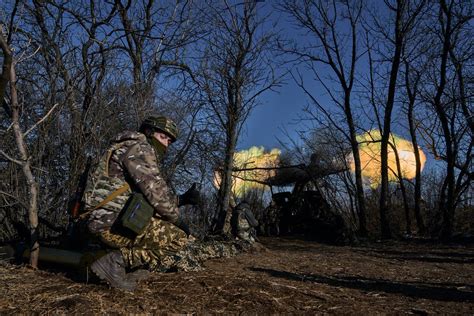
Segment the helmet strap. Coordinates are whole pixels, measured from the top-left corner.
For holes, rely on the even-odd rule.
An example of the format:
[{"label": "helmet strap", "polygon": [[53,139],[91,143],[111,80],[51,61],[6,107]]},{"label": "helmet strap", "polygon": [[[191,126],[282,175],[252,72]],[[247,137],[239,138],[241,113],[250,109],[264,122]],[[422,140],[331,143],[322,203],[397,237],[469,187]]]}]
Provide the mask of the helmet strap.
[{"label": "helmet strap", "polygon": [[152,146],[155,152],[156,157],[159,164],[162,161],[167,149],[166,146],[165,146],[155,138],[152,136],[148,137],[147,136],[147,140],[151,146]]}]

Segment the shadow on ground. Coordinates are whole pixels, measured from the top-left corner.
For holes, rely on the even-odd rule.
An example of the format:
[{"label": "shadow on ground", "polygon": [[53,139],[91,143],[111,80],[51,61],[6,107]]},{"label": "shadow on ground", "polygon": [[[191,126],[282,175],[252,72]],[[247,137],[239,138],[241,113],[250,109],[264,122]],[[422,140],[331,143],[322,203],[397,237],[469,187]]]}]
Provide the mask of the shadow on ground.
[{"label": "shadow on ground", "polygon": [[367,250],[357,250],[357,252],[369,255],[380,258],[385,258],[389,259],[402,260],[418,261],[422,262],[441,263],[468,264],[474,263],[474,253],[470,253],[438,252],[415,252],[409,251],[391,250],[387,250],[371,249]]},{"label": "shadow on ground", "polygon": [[[473,286],[465,284],[463,285],[458,284],[442,283],[402,282],[396,282],[388,280],[349,276],[334,276],[330,277],[313,274],[302,274],[263,268],[257,268],[253,267],[248,270],[265,273],[274,277],[295,281],[320,283],[338,287],[344,287],[366,291],[373,291],[400,294],[414,298],[419,298],[442,301],[465,302],[474,302],[474,293],[472,290]],[[461,287],[467,290],[458,290]]]}]

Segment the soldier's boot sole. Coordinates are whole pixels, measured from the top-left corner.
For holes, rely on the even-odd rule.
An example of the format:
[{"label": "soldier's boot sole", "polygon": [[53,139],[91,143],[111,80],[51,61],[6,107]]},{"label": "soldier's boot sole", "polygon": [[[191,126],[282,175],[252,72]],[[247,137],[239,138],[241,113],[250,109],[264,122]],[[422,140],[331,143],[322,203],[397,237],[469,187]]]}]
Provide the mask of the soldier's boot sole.
[{"label": "soldier's boot sole", "polygon": [[136,281],[126,279],[125,269],[111,259],[109,255],[105,255],[105,256],[95,261],[91,266],[91,270],[101,279],[109,283],[112,287],[132,292],[135,290],[137,284]]}]

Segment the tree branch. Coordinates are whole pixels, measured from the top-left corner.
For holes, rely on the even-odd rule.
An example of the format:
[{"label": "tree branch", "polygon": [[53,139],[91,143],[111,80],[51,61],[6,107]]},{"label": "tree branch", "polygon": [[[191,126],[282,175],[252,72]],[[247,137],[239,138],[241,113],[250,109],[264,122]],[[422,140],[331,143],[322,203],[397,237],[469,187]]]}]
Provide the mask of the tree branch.
[{"label": "tree branch", "polygon": [[23,137],[24,137],[28,134],[43,122],[54,110],[58,105],[58,103],[55,103],[52,108],[47,112],[45,116],[44,116],[36,123],[31,127],[24,133],[23,132]]}]

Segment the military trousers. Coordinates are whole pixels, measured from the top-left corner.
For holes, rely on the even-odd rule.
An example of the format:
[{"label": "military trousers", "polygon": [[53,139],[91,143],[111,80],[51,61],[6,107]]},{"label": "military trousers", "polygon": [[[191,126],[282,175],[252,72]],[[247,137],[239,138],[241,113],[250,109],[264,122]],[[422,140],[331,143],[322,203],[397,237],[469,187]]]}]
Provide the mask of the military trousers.
[{"label": "military trousers", "polygon": [[188,238],[185,232],[173,224],[153,216],[152,219],[143,232],[135,237],[131,237],[114,230],[107,230],[100,233],[99,240],[109,247],[120,250],[125,262],[129,268],[145,268],[153,271],[159,267],[162,259],[175,253],[183,249],[188,243]]}]

